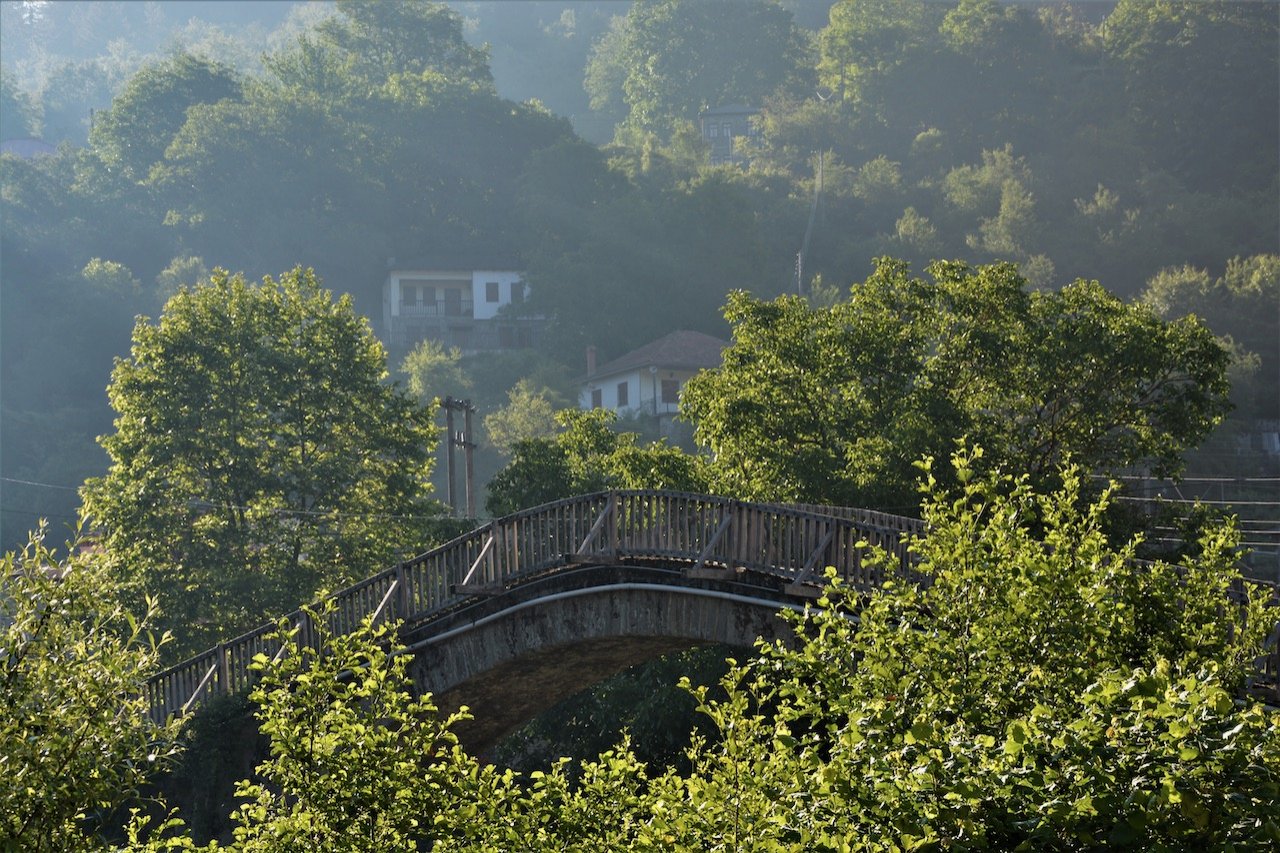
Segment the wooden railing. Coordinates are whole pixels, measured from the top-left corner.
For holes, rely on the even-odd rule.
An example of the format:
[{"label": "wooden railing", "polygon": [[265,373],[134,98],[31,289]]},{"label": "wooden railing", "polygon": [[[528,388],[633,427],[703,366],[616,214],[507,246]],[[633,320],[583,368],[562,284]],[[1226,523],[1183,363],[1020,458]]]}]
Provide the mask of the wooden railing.
[{"label": "wooden railing", "polygon": [[[331,595],[335,608],[331,629],[340,634],[352,630],[370,613],[378,619],[399,619],[411,626],[440,615],[479,594],[486,594],[573,563],[649,559],[683,563],[692,568],[750,569],[780,576],[795,585],[820,584],[826,566],[834,566],[848,583],[868,588],[882,583],[884,570],[868,561],[869,551],[858,542],[881,547],[893,554],[896,571],[907,564],[906,534],[921,533],[921,522],[908,518],[825,507],[794,507],[756,504],[687,493],[643,491],[616,491],[566,499],[504,517]],[[268,623],[157,674],[148,684],[151,714],[159,719],[187,711],[211,696],[240,690],[253,681],[252,661],[257,654],[277,656],[276,623]],[[308,630],[303,612],[295,611],[287,619],[305,634]]]},{"label": "wooden railing", "polygon": [[[865,510],[830,507],[758,504],[687,493],[651,491],[611,491],[562,500],[504,517],[333,594],[332,632],[344,635],[366,618],[403,620],[410,629],[474,599],[573,564],[654,560],[684,565],[690,572],[752,570],[782,578],[790,591],[799,593],[820,587],[826,567],[833,567],[846,584],[863,589],[878,587],[890,575],[911,572],[907,541],[925,531],[919,520]],[[187,712],[211,696],[241,691],[256,678],[251,666],[255,655],[279,656],[280,644],[273,638],[277,623],[268,623],[162,672],[148,682],[151,713],[156,720]],[[1258,681],[1274,692],[1280,679],[1280,653],[1273,639],[1269,657],[1261,663]],[[305,641],[312,630],[302,610],[287,616]],[[869,559],[876,546],[892,556],[887,562]]]}]

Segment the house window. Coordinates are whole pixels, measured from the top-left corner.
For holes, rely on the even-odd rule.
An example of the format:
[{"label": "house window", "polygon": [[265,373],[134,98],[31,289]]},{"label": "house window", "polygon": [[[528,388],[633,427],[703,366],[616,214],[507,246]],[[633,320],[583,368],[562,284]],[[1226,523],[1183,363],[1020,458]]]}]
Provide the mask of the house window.
[{"label": "house window", "polygon": [[524,299],[524,282],[516,281],[510,283],[510,302],[514,304],[522,303]]},{"label": "house window", "polygon": [[709,138],[718,138],[718,125],[714,123],[709,125]]},{"label": "house window", "polygon": [[593,389],[591,392],[591,402],[592,408],[602,408],[602,389]]},{"label": "house window", "polygon": [[730,123],[724,122],[722,129],[723,135],[726,137],[732,137],[732,128]]},{"label": "house window", "polygon": [[417,304],[418,298],[418,287],[411,285],[405,285],[401,284],[401,305],[412,305]]},{"label": "house window", "polygon": [[628,383],[624,381],[617,384],[617,407],[621,408],[629,405],[629,387]]},{"label": "house window", "polygon": [[462,316],[462,291],[450,288],[444,291],[444,312],[446,316]]},{"label": "house window", "polygon": [[665,379],[661,381],[661,403],[673,405],[678,403],[679,388],[679,384],[678,380],[670,379]]},{"label": "house window", "polygon": [[499,282],[486,282],[486,302],[491,303],[498,303],[500,300],[500,289]]}]

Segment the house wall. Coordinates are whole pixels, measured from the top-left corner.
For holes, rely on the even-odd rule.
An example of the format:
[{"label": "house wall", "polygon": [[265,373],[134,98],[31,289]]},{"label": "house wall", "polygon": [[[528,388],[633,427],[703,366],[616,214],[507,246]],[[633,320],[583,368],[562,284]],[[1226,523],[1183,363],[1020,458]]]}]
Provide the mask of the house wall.
[{"label": "house wall", "polygon": [[[642,414],[673,415],[678,412],[678,402],[662,402],[662,381],[675,381],[678,387],[677,396],[687,382],[697,371],[682,369],[659,368],[654,372],[646,367],[628,372],[594,376],[583,383],[580,389],[579,406],[584,410],[593,408],[593,392],[598,389],[601,393],[601,407],[613,410],[620,415]],[[618,405],[618,384],[627,382],[627,404]]]},{"label": "house wall", "polygon": [[532,345],[539,324],[529,318],[498,319],[500,309],[528,295],[520,272],[508,270],[394,270],[383,284],[382,321],[388,343],[393,346],[409,346],[426,337],[468,351],[513,348]]},{"label": "house wall", "polygon": [[[524,289],[519,271],[474,271],[472,275],[472,294],[474,309],[474,318],[479,319],[491,319],[496,316],[499,308],[512,303],[512,285],[519,284]],[[489,301],[489,283],[497,283],[498,298],[496,302]]]}]

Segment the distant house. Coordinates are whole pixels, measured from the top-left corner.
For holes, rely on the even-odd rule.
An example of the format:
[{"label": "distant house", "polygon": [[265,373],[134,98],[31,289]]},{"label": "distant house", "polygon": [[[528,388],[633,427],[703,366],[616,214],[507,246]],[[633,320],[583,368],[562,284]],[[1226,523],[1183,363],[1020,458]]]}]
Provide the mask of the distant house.
[{"label": "distant house", "polygon": [[595,365],[595,347],[588,348],[587,357],[587,374],[581,385],[579,404],[582,409],[608,408],[622,415],[648,414],[660,419],[672,417],[677,411],[680,393],[688,379],[703,369],[718,367],[721,363],[723,349],[729,344],[719,339],[696,331],[676,331],[600,366]]},{"label": "distant house", "polygon": [[391,269],[383,286],[383,323],[388,345],[394,348],[410,348],[427,339],[468,352],[531,347],[543,325],[542,319],[503,309],[523,303],[527,294],[522,272],[507,266],[484,268],[421,266]]},{"label": "distant house", "polygon": [[702,139],[710,146],[710,159],[712,164],[732,163],[745,164],[749,160],[739,145],[742,139],[753,139],[759,135],[758,124],[753,120],[760,114],[757,109],[740,105],[727,105],[703,111],[699,116]]}]

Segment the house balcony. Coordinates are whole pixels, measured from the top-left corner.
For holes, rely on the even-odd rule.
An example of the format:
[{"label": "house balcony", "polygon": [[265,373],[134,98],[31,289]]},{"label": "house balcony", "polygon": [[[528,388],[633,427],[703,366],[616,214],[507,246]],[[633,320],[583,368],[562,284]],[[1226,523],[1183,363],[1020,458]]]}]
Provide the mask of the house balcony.
[{"label": "house balcony", "polygon": [[472,299],[457,299],[455,300],[438,300],[425,302],[401,303],[399,307],[399,316],[406,318],[425,318],[448,317],[470,318],[474,317],[474,303]]}]

